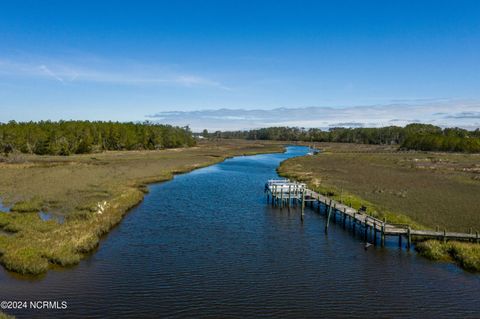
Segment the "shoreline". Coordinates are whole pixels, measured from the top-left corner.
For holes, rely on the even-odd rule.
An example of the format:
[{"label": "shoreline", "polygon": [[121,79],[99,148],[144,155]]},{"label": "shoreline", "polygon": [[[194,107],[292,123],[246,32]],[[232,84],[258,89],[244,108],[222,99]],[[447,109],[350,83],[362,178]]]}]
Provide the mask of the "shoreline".
[{"label": "shoreline", "polygon": [[[309,188],[338,201],[352,205],[356,210],[363,206],[367,207],[368,214],[374,217],[381,218],[387,218],[388,221],[400,224],[409,224],[412,228],[421,229],[433,229],[433,227],[425,226],[412,217],[388,209],[357,194],[344,189],[330,183],[326,183],[324,174],[322,168],[318,168],[322,164],[316,161],[315,157],[326,156],[321,153],[318,155],[309,157],[293,158],[281,163],[277,170],[280,176],[296,180],[307,184]],[[441,262],[451,262],[456,264],[464,270],[476,273],[480,272],[480,244],[473,242],[462,242],[453,240],[445,242],[438,240],[421,240],[414,238],[415,248],[419,255],[431,260]],[[336,167],[336,169],[349,169],[343,166],[339,167],[332,163],[327,169],[332,169],[330,166]],[[311,169],[312,165],[315,165],[317,170]],[[353,171],[348,173],[355,174]]]},{"label": "shoreline", "polygon": [[[454,263],[463,270],[475,273],[480,273],[480,267],[477,256],[480,251],[480,243],[472,243],[463,241],[451,240],[444,242],[434,239],[418,239],[414,237],[412,239],[414,250],[421,256],[430,260],[438,262],[445,262]],[[402,214],[396,214],[392,212],[385,214],[374,211],[374,214],[369,214],[370,216],[378,218],[386,218],[387,215],[390,221],[394,220],[397,224],[409,224],[414,229],[431,229],[413,221],[409,223],[410,218]],[[350,199],[355,199],[357,204],[353,206],[358,206],[358,203],[364,204],[368,203],[366,207],[376,207],[376,205],[354,195],[348,195]],[[279,176],[302,182],[306,181],[299,180],[287,173],[279,173]],[[325,191],[326,187],[319,192],[326,196]],[[327,196],[331,198],[338,200],[338,196]],[[307,182],[307,186],[311,189],[312,185]],[[315,189],[318,191],[318,187],[312,187]]]},{"label": "shoreline", "polygon": [[[134,180],[126,185],[122,185],[122,191],[116,196],[110,198],[104,210],[83,215],[77,218],[67,219],[65,223],[59,225],[53,221],[39,221],[35,212],[0,214],[0,229],[15,234],[12,236],[0,236],[0,264],[8,271],[17,276],[24,277],[37,277],[45,273],[54,266],[69,267],[77,264],[97,248],[104,237],[116,226],[122,221],[124,216],[130,212],[132,208],[141,203],[148,192],[147,185],[165,182],[173,179],[176,175],[188,173],[194,170],[217,164],[233,157],[285,152],[284,144],[277,143],[262,145],[256,149],[248,148],[249,144],[235,148],[220,154],[210,155],[205,162],[175,167],[156,176]],[[6,237],[15,237],[18,232],[22,234],[23,242],[19,243]]]}]

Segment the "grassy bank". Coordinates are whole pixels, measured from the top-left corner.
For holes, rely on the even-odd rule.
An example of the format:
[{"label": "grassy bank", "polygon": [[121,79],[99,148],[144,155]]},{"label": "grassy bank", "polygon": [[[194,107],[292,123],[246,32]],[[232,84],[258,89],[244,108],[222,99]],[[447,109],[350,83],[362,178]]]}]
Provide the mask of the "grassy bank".
[{"label": "grassy bank", "polygon": [[463,268],[472,271],[480,272],[480,244],[474,244],[462,242],[457,242],[453,241],[449,242],[444,242],[433,240],[427,240],[416,244],[415,248],[420,254],[432,260],[443,261],[453,261],[459,264]]},{"label": "grassy bank", "polygon": [[[125,213],[132,207],[141,201],[147,189],[146,184],[168,180],[175,174],[218,163],[228,157],[269,152],[277,152],[283,149],[282,144],[242,141],[213,141],[200,143],[198,147],[157,151],[142,151],[112,152],[90,155],[78,155],[66,157],[25,155],[8,156],[0,164],[0,195],[5,206],[11,206],[11,213],[0,213],[0,230],[12,234],[7,236],[0,234],[0,263],[10,270],[23,274],[40,274],[48,270],[51,264],[66,266],[77,264],[84,255],[95,248],[103,235],[120,222]],[[53,220],[43,222],[38,215],[39,210],[64,216],[65,223],[61,224]]]},{"label": "grassy bank", "polygon": [[13,319],[16,317],[8,315],[0,311],[0,319]]},{"label": "grassy bank", "polygon": [[[282,163],[278,170],[281,175],[306,182],[315,190],[358,208],[363,205],[367,207],[367,212],[381,218],[386,217],[391,223],[406,223],[415,228],[435,228],[446,229],[450,231],[469,232],[471,228],[480,231],[480,209],[477,204],[480,191],[480,155],[415,152],[398,152],[395,147],[383,146],[325,143],[319,146],[325,151],[318,155],[290,159]],[[466,268],[479,270],[480,245],[465,243],[452,243],[448,245],[437,243],[435,249],[442,245],[442,259],[454,260]],[[428,252],[435,247],[432,244],[419,245],[421,254],[431,258],[440,254]]]}]

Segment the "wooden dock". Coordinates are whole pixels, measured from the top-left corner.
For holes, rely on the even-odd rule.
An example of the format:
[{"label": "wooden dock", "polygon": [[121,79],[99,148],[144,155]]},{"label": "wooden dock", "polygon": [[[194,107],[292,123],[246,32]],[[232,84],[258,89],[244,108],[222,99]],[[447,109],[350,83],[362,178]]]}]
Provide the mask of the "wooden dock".
[{"label": "wooden dock", "polygon": [[285,208],[296,207],[301,206],[301,216],[302,222],[304,217],[304,210],[307,205],[314,209],[316,208],[319,213],[323,211],[327,219],[325,226],[325,231],[327,234],[330,221],[341,223],[345,229],[348,225],[354,234],[359,231],[363,232],[363,236],[366,242],[370,240],[375,246],[378,240],[383,247],[384,245],[386,236],[394,236],[398,237],[399,246],[402,246],[402,238],[406,238],[406,247],[410,249],[412,242],[412,237],[421,238],[428,238],[446,241],[449,240],[457,240],[475,242],[480,243],[479,231],[467,233],[451,232],[444,231],[420,230],[412,229],[409,225],[388,223],[386,219],[382,220],[368,215],[365,210],[358,210],[313,191],[307,188],[306,184],[292,181],[285,179],[272,179],[265,182],[265,193],[267,197],[267,202],[276,207]]}]

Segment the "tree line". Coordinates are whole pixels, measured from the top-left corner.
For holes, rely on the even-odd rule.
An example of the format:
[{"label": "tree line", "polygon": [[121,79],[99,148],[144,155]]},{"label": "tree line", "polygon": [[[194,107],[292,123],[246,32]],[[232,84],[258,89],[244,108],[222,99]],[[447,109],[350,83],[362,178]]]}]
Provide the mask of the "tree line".
[{"label": "tree line", "polygon": [[478,129],[471,131],[459,128],[447,128],[443,129],[437,126],[426,124],[419,124],[415,123],[404,127],[392,126],[377,128],[346,128],[340,127],[323,130],[316,128],[307,129],[295,127],[274,127],[257,129],[246,131],[232,131],[208,133],[205,129],[203,133],[204,137],[227,138],[235,138],[255,140],[280,140],[291,141],[324,142],[358,143],[365,144],[385,144],[398,145],[403,149],[408,149],[430,151],[443,151],[466,152],[473,153],[480,152],[480,130]]},{"label": "tree line", "polygon": [[17,151],[19,152],[43,155],[64,155],[90,153],[112,150],[149,150],[189,146],[195,145],[195,141],[188,127],[181,128],[168,125],[157,124],[149,122],[139,123],[102,122],[98,121],[61,121],[19,122],[11,121],[7,123],[0,123],[0,151],[6,154]]}]

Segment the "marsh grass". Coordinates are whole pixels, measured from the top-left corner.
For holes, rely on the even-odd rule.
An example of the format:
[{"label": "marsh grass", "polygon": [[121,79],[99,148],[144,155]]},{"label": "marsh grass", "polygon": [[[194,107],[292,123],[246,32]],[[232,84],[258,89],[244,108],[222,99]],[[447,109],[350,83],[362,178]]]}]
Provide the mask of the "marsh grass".
[{"label": "marsh grass", "polygon": [[[480,207],[477,202],[480,191],[480,156],[476,154],[457,154],[414,152],[398,152],[392,147],[327,143],[319,145],[324,151],[317,155],[289,159],[283,162],[278,169],[279,175],[308,183],[309,187],[318,192],[349,205],[357,209],[363,206],[367,207],[367,213],[381,219],[386,218],[389,223],[407,224],[417,229],[433,229],[437,227],[451,231],[468,232],[472,229],[480,231]],[[433,240],[418,243],[417,248],[421,255],[434,260],[454,261],[467,270],[480,271],[480,245],[476,243],[450,241],[446,243]]]},{"label": "marsh grass", "polygon": [[443,242],[435,240],[427,240],[416,244],[415,249],[422,255],[432,260],[443,261],[453,261],[460,265],[461,267],[470,271],[480,272],[480,244],[475,244],[455,241]]},{"label": "marsh grass", "polygon": [[307,183],[310,189],[358,210],[362,207],[366,207],[366,213],[371,216],[384,220],[385,218],[389,223],[398,224],[407,224],[416,229],[426,229],[427,227],[415,221],[410,217],[406,215],[392,212],[385,208],[371,202],[356,195],[350,193],[342,189],[340,190],[334,186],[319,185],[315,180],[316,180],[314,176],[296,171],[296,172],[289,171],[289,166],[281,164],[283,165],[277,170],[281,176],[295,180]]},{"label": "marsh grass", "polygon": [[[24,156],[19,164],[15,162],[0,164],[0,172],[2,179],[0,186],[0,195],[13,205],[11,214],[0,214],[0,229],[13,234],[9,236],[0,235],[0,263],[13,272],[28,275],[38,275],[47,271],[52,265],[67,266],[75,265],[87,254],[97,247],[102,237],[121,221],[126,212],[141,201],[148,190],[147,184],[169,180],[176,174],[213,164],[232,156],[283,151],[283,146],[278,143],[262,143],[230,140],[224,141],[205,142],[194,148],[156,151],[111,152],[96,154],[94,159],[90,156],[81,155],[61,158],[50,156]],[[43,222],[38,215],[40,209],[65,216],[65,222],[60,224],[52,220]],[[98,211],[98,203],[104,201],[108,203],[103,211]]]},{"label": "marsh grass", "polygon": [[15,319],[15,317],[4,313],[0,311],[0,319]]},{"label": "marsh grass", "polygon": [[279,169],[280,174],[305,181],[312,187],[319,189],[324,194],[332,193],[334,197],[345,202],[352,201],[354,207],[363,204],[380,214],[391,215],[391,217],[403,215],[409,218],[411,223],[415,223],[424,227],[446,229],[450,231],[468,232],[472,228],[480,231],[480,207],[477,203],[480,192],[480,154],[455,154],[412,152],[398,152],[380,147],[377,152],[372,145],[365,146],[364,150],[361,145],[347,146],[343,144],[322,144],[320,147],[329,151],[318,155],[290,159],[282,163]]},{"label": "marsh grass", "polygon": [[34,198],[27,200],[18,202],[14,204],[11,208],[11,212],[18,212],[22,213],[27,212],[37,212],[41,211],[43,207],[43,203],[38,197],[34,197]]}]

